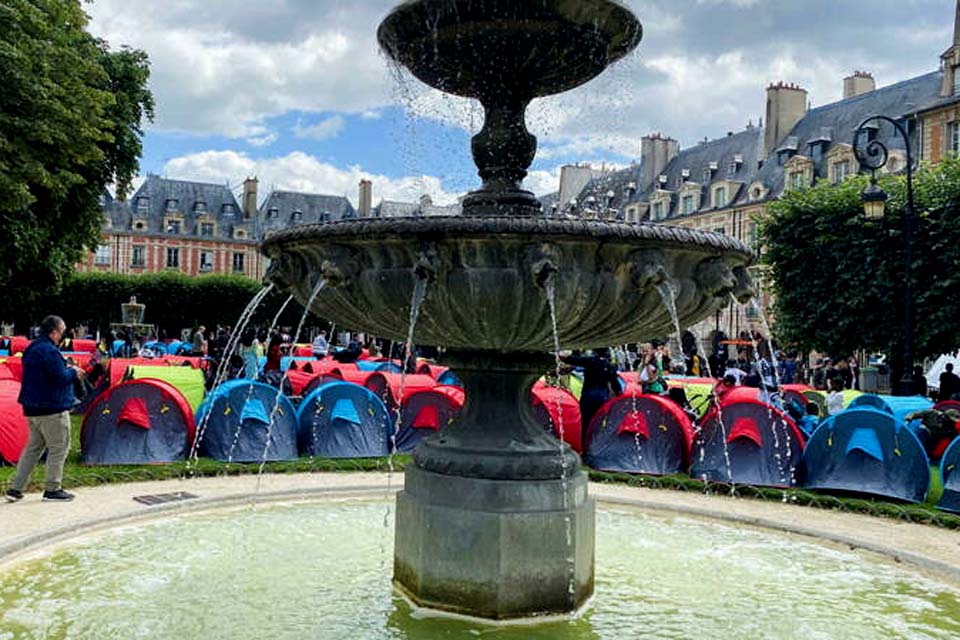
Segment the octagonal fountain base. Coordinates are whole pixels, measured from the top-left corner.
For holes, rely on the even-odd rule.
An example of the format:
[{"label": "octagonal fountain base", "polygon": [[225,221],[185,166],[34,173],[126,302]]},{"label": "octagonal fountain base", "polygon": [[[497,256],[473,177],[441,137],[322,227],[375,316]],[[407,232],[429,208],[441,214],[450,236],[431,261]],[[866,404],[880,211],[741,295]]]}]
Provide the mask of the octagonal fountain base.
[{"label": "octagonal fountain base", "polygon": [[405,489],[397,498],[394,586],[414,604],[436,610],[491,620],[509,620],[570,613],[579,610],[594,592],[595,513],[593,501],[587,495],[587,475],[580,470],[566,480],[491,480],[440,475],[411,466],[406,471]]}]

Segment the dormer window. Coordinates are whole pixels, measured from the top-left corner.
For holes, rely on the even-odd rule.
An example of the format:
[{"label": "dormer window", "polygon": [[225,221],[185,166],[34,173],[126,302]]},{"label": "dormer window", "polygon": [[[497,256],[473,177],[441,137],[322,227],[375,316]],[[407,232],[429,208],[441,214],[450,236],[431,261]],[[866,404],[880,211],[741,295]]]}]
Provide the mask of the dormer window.
[{"label": "dormer window", "polygon": [[708,168],[703,170],[702,175],[702,181],[704,184],[708,184],[711,182],[713,173],[711,169]]},{"label": "dormer window", "polygon": [[197,201],[194,206],[194,212],[200,214],[207,212],[207,203],[202,201]]},{"label": "dormer window", "polygon": [[958,65],[953,67],[953,95],[955,96],[960,95],[960,65]]},{"label": "dormer window", "polygon": [[270,219],[277,219],[279,216],[279,210],[276,208],[271,208],[268,210],[267,217]]},{"label": "dormer window", "polygon": [[245,229],[239,228],[234,230],[234,237],[237,239],[243,240],[247,239],[247,232]]},{"label": "dormer window", "polygon": [[324,223],[329,222],[332,220],[332,215],[328,212],[323,212],[320,216],[320,222]]},{"label": "dormer window", "polygon": [[222,213],[227,216],[231,216],[235,214],[235,208],[233,204],[228,204],[222,205]]},{"label": "dormer window", "polygon": [[291,221],[295,223],[301,222],[302,220],[303,215],[302,211],[296,210],[292,212],[291,217]]},{"label": "dormer window", "polygon": [[165,210],[168,212],[174,212],[178,210],[178,200],[174,199],[167,199],[165,205]]},{"label": "dormer window", "polygon": [[664,219],[664,209],[665,207],[663,202],[655,202],[652,207],[652,220],[657,221]]},{"label": "dormer window", "polygon": [[834,163],[832,167],[833,173],[832,179],[835,184],[840,184],[850,173],[851,164],[849,160],[843,160]]},{"label": "dormer window", "polygon": [[137,211],[140,213],[149,213],[149,197],[142,196],[137,198]]},{"label": "dormer window", "polygon": [[181,221],[177,220],[168,220],[166,229],[167,233],[174,234],[181,234]]},{"label": "dormer window", "polygon": [[681,206],[682,214],[686,215],[695,212],[695,198],[693,194],[689,194],[682,197]]},{"label": "dormer window", "polygon": [[142,220],[138,220],[133,222],[133,229],[137,231],[142,231],[146,229],[146,222]]},{"label": "dormer window", "polygon": [[215,232],[215,227],[214,223],[210,222],[204,222],[200,224],[200,236],[205,237],[210,237],[214,236]]},{"label": "dormer window", "polygon": [[727,191],[726,187],[721,186],[714,190],[714,208],[721,208],[727,205]]}]

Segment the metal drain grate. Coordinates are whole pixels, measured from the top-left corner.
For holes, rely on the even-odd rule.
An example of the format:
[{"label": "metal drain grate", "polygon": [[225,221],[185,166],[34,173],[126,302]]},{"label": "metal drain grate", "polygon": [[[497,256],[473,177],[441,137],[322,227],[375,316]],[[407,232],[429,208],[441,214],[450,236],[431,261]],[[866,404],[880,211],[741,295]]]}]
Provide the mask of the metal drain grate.
[{"label": "metal drain grate", "polygon": [[137,496],[133,497],[133,500],[142,504],[150,506],[193,499],[197,499],[199,496],[186,492],[176,492],[171,493]]}]

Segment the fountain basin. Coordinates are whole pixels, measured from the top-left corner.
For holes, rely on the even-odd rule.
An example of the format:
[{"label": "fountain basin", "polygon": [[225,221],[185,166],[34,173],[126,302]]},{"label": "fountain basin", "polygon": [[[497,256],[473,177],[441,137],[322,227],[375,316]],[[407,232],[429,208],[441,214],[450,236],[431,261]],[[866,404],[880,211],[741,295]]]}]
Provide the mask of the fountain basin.
[{"label": "fountain basin", "polygon": [[675,290],[678,319],[683,327],[691,325],[728,303],[731,293],[746,300],[753,292],[747,271],[754,254],[743,243],[725,235],[654,224],[621,224],[578,219],[490,217],[368,219],[306,226],[270,235],[261,249],[272,260],[267,278],[293,293],[301,303],[306,303],[320,278],[328,284],[315,299],[313,311],[344,326],[394,340],[406,340],[411,297],[418,278],[430,281],[414,335],[415,343],[473,350],[546,352],[554,345],[544,287],[551,282],[556,296],[559,342],[566,348],[583,348],[637,341],[671,333],[674,326],[656,286],[668,281]]},{"label": "fountain basin", "polygon": [[[387,506],[383,501],[344,501],[342,496],[310,504],[289,504],[192,515],[123,528],[2,570],[0,585],[0,637],[69,637],[79,640],[113,637],[325,639],[354,638],[386,639],[469,638],[592,640],[632,637],[828,637],[946,639],[960,635],[960,597],[952,583],[931,579],[909,568],[844,548],[826,546],[796,537],[683,516],[666,516],[601,502],[598,512],[598,594],[578,619],[498,630],[477,621],[426,618],[390,594],[385,558],[390,556],[390,529],[382,524]],[[772,512],[790,507],[714,498],[718,512],[725,504],[750,505]],[[809,510],[812,520],[845,519],[841,514]],[[890,522],[869,519],[878,531],[889,532]],[[210,483],[204,478],[193,490],[206,494]],[[293,477],[290,486],[301,486],[311,478]],[[926,527],[898,524],[914,533]],[[677,501],[704,498],[682,494]],[[911,545],[900,530],[903,546]]]},{"label": "fountain basin", "polygon": [[618,3],[608,0],[477,0],[466,2],[445,0],[411,0],[398,6],[383,21],[378,31],[378,40],[383,50],[425,83],[442,91],[469,98],[505,97],[505,91],[512,98],[528,101],[533,98],[563,92],[584,84],[636,47],[642,36],[641,24],[630,11]]}]

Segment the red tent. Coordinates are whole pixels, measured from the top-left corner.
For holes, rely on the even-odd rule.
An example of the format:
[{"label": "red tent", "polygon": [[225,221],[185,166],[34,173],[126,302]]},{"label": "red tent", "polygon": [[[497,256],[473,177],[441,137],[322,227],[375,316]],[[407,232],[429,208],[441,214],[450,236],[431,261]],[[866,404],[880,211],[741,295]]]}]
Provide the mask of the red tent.
[{"label": "red tent", "polygon": [[95,353],[97,349],[97,344],[95,340],[83,339],[78,338],[72,340],[71,350],[75,352]]},{"label": "red tent", "polygon": [[[431,389],[437,386],[437,382],[430,376],[418,374],[410,374],[404,375],[391,373],[373,372],[367,378],[364,386],[374,392],[384,403],[389,410],[396,411],[402,404],[403,398],[417,390],[424,390]],[[401,395],[401,385],[403,389],[403,395]],[[348,380],[345,374],[344,379]]]},{"label": "red tent", "polygon": [[579,403],[574,395],[565,388],[552,387],[539,380],[532,389],[533,402],[535,415],[543,427],[559,438],[561,433],[558,425],[562,425],[562,432],[563,440],[577,452],[582,454],[582,435],[581,414]]},{"label": "red tent", "polygon": [[403,407],[394,443],[398,452],[411,452],[428,435],[444,428],[456,420],[464,404],[465,395],[462,389],[447,385],[440,385],[429,389],[413,387],[404,387]]},{"label": "red tent", "polygon": [[28,338],[21,336],[14,336],[10,338],[10,355],[14,355],[25,351],[30,342]]},{"label": "red tent", "polygon": [[418,364],[417,371],[418,374],[429,375],[435,379],[439,379],[440,376],[450,368],[422,361]]},{"label": "red tent", "polygon": [[22,381],[23,373],[22,358],[18,357],[11,357],[3,360],[0,366],[6,367],[13,379],[19,382]]},{"label": "red tent", "polygon": [[21,406],[17,401],[21,386],[18,381],[6,379],[0,379],[0,459],[10,464],[16,464],[19,460],[21,454],[27,443],[29,436],[29,427]]}]

